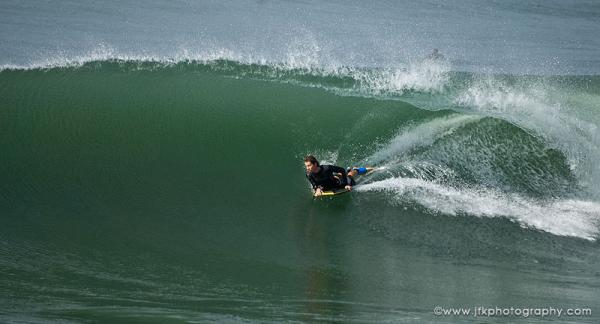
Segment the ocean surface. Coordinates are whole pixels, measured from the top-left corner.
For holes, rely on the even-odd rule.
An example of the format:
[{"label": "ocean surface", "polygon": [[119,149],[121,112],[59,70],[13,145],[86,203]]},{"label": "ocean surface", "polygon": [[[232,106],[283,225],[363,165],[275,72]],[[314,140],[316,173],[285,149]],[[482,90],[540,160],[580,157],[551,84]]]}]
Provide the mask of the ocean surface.
[{"label": "ocean surface", "polygon": [[[596,1],[135,1],[5,1],[0,2],[0,323],[195,323],[314,322],[399,323],[600,322],[600,4]],[[303,157],[312,153],[324,163],[344,166],[369,165],[380,169],[362,177],[351,194],[314,200],[304,174]],[[436,315],[435,308],[563,308],[563,316]],[[566,316],[567,309],[590,309],[592,314]]]}]

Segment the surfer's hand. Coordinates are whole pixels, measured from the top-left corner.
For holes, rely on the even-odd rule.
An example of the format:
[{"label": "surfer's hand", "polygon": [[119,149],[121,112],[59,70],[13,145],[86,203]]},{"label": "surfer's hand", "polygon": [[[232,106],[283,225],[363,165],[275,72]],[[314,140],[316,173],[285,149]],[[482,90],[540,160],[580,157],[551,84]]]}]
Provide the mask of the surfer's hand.
[{"label": "surfer's hand", "polygon": [[346,190],[351,191],[352,190],[352,186],[348,185],[346,185],[345,188]]},{"label": "surfer's hand", "polygon": [[322,194],[322,190],[321,188],[317,188],[315,191],[315,196],[321,196]]}]

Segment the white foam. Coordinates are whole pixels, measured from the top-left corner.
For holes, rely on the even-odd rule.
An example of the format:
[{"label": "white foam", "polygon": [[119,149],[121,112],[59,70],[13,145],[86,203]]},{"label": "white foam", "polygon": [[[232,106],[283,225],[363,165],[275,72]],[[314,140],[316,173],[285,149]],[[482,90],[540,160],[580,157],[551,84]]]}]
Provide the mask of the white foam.
[{"label": "white foam", "polygon": [[428,146],[432,144],[438,139],[450,135],[457,129],[467,124],[482,119],[478,116],[458,115],[452,115],[439,118],[414,126],[402,129],[389,143],[386,147],[378,151],[366,160],[372,163],[379,163],[383,161],[388,161],[393,158],[400,156],[404,153],[416,147]]},{"label": "white foam", "polygon": [[305,37],[301,39],[299,38],[294,39],[288,46],[287,55],[286,59],[280,63],[282,67],[289,69],[297,69],[312,70],[319,69],[322,65],[321,48],[318,43],[310,33],[304,32]]},{"label": "white foam", "polygon": [[412,61],[407,64],[399,63],[397,67],[373,69],[350,68],[342,71],[338,71],[338,74],[350,77],[358,81],[359,85],[354,91],[358,91],[361,95],[376,96],[400,96],[407,92],[414,91],[433,93],[440,93],[444,91],[448,81],[448,77],[451,65],[447,61],[441,60],[419,60],[417,61]]},{"label": "white foam", "polygon": [[568,199],[564,200],[542,201],[537,201],[514,194],[506,194],[490,189],[455,188],[437,183],[414,178],[408,178],[396,177],[355,187],[357,191],[385,191],[393,193],[393,202],[413,201],[433,211],[448,215],[466,214],[481,217],[506,217],[524,226],[539,229],[556,235],[577,237],[593,241],[598,237],[598,226],[600,222],[600,204],[594,202]]}]

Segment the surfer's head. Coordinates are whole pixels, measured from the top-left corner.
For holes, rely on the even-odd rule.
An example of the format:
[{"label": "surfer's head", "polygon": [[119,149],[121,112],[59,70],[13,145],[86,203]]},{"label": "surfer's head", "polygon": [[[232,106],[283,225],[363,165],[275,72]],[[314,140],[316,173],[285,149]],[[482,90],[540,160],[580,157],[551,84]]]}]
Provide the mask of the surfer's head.
[{"label": "surfer's head", "polygon": [[319,165],[319,163],[317,159],[312,155],[308,155],[304,158],[304,162],[307,172],[309,172],[316,173],[318,169]]}]

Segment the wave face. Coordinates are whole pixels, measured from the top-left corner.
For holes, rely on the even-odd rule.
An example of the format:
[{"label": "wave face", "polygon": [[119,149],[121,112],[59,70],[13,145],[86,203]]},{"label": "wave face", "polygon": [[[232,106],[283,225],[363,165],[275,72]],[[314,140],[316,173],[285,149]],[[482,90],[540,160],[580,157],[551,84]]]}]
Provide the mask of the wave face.
[{"label": "wave face", "polygon": [[[190,159],[246,151],[239,142],[213,138],[225,134],[234,138],[270,137],[268,144],[282,137],[295,158],[309,152],[321,152],[327,162],[343,164],[368,164],[384,168],[384,172],[370,178],[369,188],[395,190],[397,182],[402,188],[408,179],[423,179],[425,200],[434,199],[426,187],[431,181],[454,193],[441,194],[440,203],[453,194],[484,195],[482,203],[518,200],[517,205],[540,206],[542,215],[564,214],[564,219],[585,218],[583,227],[556,222],[555,226],[523,219],[518,215],[531,213],[520,207],[503,209],[490,213],[475,206],[464,211],[469,214],[508,216],[530,226],[558,234],[595,239],[600,177],[595,161],[600,158],[598,119],[592,112],[599,80],[595,77],[563,77],[559,78],[486,76],[450,72],[442,62],[424,60],[417,67],[395,70],[343,69],[332,71],[290,68],[283,66],[248,65],[230,61],[217,60],[208,62],[186,62],[170,64],[139,61],[102,61],[86,63],[77,67],[4,71],[3,93],[7,99],[5,137],[14,139],[4,144],[7,152],[15,152],[5,174],[22,182],[33,171],[23,166],[26,161],[51,161],[71,170],[81,158],[93,166],[93,157],[115,159],[106,162],[107,171],[118,179],[124,179],[128,173],[147,169],[142,165],[124,167],[113,162],[129,159],[133,163],[178,155],[179,159],[168,163],[191,163]],[[255,140],[250,146],[274,160],[282,159],[281,153]],[[177,138],[159,137],[160,131],[183,138],[187,131],[190,152],[180,150]],[[193,177],[201,177],[211,165],[199,160],[201,167],[186,171]],[[261,127],[269,121],[298,128],[284,127],[278,131],[265,132]],[[394,114],[395,123],[385,127],[377,127],[377,120]],[[355,114],[352,119],[328,120],[321,115]],[[11,199],[25,196],[9,180]],[[296,91],[310,93],[308,103],[295,95]],[[570,200],[577,203],[573,210],[553,207],[569,205]],[[61,89],[53,101],[48,92],[57,87]],[[254,166],[258,157],[254,156],[241,164]],[[36,165],[39,173],[48,173],[48,165]],[[93,170],[80,170],[80,175],[98,176]],[[436,211],[449,211],[434,204],[423,203]],[[392,107],[390,112],[374,108],[382,105]],[[362,113],[354,112],[351,107],[365,107]],[[280,88],[290,92],[289,96],[280,96]],[[19,124],[22,119],[32,120],[31,124]],[[162,148],[175,151],[163,156]],[[61,149],[78,155],[63,155]],[[334,150],[326,143],[338,143]],[[64,104],[65,96],[74,104]],[[259,90],[262,100],[254,98]],[[91,179],[88,187],[97,187]],[[303,119],[314,124],[303,125]],[[133,152],[121,151],[125,146]],[[159,163],[155,168],[167,168]],[[418,187],[420,182],[409,182]],[[251,131],[246,123],[257,130]]]},{"label": "wave face", "polygon": [[[0,322],[421,322],[440,322],[432,313],[435,306],[454,306],[591,307],[592,316],[573,319],[597,323],[600,220],[600,83],[598,6],[594,1],[484,2],[354,2],[162,2],[0,2],[0,276]],[[301,161],[306,154],[315,154],[324,164],[376,166],[379,170],[359,179],[354,192],[330,199],[312,199]],[[430,55],[437,47],[442,56]]]}]

